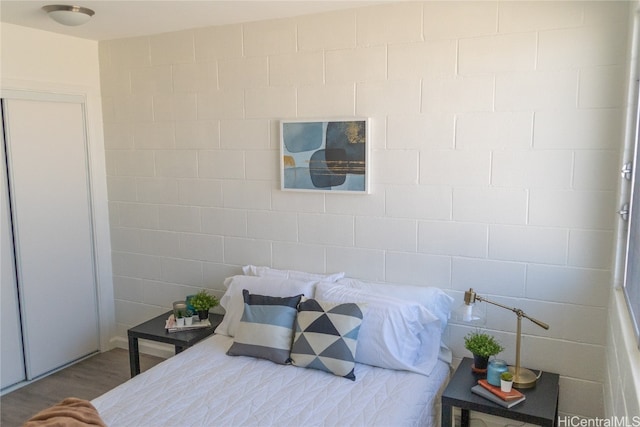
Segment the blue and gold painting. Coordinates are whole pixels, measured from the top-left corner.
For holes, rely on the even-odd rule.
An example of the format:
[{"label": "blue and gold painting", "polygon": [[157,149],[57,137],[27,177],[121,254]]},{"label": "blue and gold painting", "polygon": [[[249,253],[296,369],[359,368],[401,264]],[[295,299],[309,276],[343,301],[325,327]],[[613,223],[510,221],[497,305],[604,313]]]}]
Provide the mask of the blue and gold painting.
[{"label": "blue and gold painting", "polygon": [[330,191],[335,192],[368,192],[368,173],[367,162],[368,128],[366,119],[357,120],[311,121],[281,121],[282,177],[282,190]]}]

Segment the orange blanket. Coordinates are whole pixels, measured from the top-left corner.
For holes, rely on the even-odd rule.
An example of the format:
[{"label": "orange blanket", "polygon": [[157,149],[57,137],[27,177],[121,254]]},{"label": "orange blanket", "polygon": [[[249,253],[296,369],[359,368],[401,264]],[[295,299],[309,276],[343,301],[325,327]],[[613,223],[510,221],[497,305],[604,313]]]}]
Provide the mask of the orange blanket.
[{"label": "orange blanket", "polygon": [[61,402],[53,406],[40,411],[26,422],[22,427],[81,427],[92,426],[107,427],[104,423],[93,405],[89,401],[77,398],[66,398]]}]

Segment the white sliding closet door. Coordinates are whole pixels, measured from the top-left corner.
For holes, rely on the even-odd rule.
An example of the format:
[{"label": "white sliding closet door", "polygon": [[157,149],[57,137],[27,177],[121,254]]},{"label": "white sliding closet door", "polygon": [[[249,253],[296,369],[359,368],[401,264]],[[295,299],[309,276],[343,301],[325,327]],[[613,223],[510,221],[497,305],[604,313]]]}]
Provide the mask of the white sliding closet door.
[{"label": "white sliding closet door", "polygon": [[1,260],[0,269],[1,291],[0,300],[1,304],[0,321],[1,330],[0,335],[1,340],[0,347],[2,351],[0,359],[1,369],[0,374],[1,388],[5,388],[25,380],[25,372],[20,322],[13,247],[13,237],[12,233],[6,170],[6,163],[4,153],[4,142],[2,121],[0,120],[0,169],[0,256]]},{"label": "white sliding closet door", "polygon": [[5,99],[5,125],[7,129],[7,152],[15,235],[15,247],[23,326],[27,379],[32,379],[98,350],[99,343],[96,283],[94,268],[92,229],[83,102],[55,102],[51,100]]}]

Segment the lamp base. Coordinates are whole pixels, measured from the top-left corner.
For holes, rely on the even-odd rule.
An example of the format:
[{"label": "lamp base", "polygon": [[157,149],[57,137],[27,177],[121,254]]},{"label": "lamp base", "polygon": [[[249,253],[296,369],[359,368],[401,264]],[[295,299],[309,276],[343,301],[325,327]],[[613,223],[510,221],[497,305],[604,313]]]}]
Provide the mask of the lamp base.
[{"label": "lamp base", "polygon": [[514,376],[513,381],[513,387],[520,389],[526,389],[535,387],[538,379],[537,375],[532,371],[528,369],[520,367],[519,373],[520,374],[516,376],[515,372],[516,370],[515,366],[509,366],[508,369]]}]

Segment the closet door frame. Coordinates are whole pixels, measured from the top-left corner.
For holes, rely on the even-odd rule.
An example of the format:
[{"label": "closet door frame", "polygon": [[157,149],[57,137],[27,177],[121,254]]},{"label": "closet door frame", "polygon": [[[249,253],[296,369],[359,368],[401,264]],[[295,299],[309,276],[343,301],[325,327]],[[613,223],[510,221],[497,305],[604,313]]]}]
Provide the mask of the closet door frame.
[{"label": "closet door frame", "polygon": [[[88,247],[90,251],[92,288],[91,292],[96,311],[94,328],[96,336],[96,347],[92,354],[101,349],[101,336],[102,330],[100,322],[101,316],[101,307],[99,295],[99,279],[97,271],[98,266],[97,251],[95,237],[96,232],[94,220],[94,211],[92,189],[92,179],[88,131],[87,124],[88,120],[86,108],[86,99],[84,95],[69,94],[46,92],[39,92],[28,90],[3,90],[0,94],[3,103],[18,100],[40,102],[52,102],[76,104],[80,106],[82,118],[83,150],[83,167],[86,180],[86,195],[88,228]],[[20,238],[20,228],[19,221],[16,216],[17,212],[12,212],[13,217],[16,249],[15,248],[17,269],[16,274],[20,294],[24,295],[21,265],[19,246]],[[69,363],[75,362],[75,360],[70,360],[63,365],[46,372],[32,373],[29,358],[28,338],[23,338],[27,381],[32,380],[55,371]],[[9,181],[9,188],[12,193],[16,191],[11,180],[11,145],[9,141],[6,145]],[[28,329],[25,324],[28,314],[22,316],[22,326],[23,334],[28,335]],[[21,297],[20,302],[20,309],[23,314],[26,309],[26,303]],[[55,336],[51,339],[55,342]]]}]

